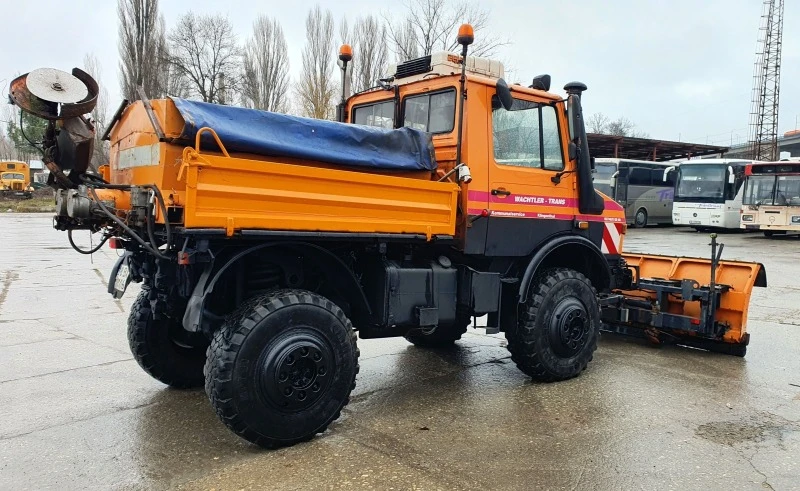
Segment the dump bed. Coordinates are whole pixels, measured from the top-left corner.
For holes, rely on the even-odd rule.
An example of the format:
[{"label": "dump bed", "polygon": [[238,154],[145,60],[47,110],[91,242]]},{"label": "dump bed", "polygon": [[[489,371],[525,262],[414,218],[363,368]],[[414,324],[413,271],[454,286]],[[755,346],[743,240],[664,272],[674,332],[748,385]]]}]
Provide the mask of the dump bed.
[{"label": "dump bed", "polygon": [[[119,184],[157,184],[171,207],[171,220],[188,229],[220,229],[230,236],[235,233],[252,234],[280,231],[301,231],[317,233],[412,234],[426,237],[454,235],[459,187],[451,182],[431,181],[430,162],[421,157],[419,169],[392,170],[391,166],[347,165],[345,161],[336,163],[298,158],[310,152],[302,149],[290,156],[243,153],[253,147],[242,147],[242,138],[236,138],[232,128],[243,127],[235,119],[217,120],[223,134],[233,141],[238,152],[228,151],[226,141],[214,131],[215,120],[203,120],[204,128],[195,128],[196,121],[188,123],[171,99],[153,101],[153,116],[161,127],[163,138],[159,138],[142,103],[138,102],[127,108],[112,131],[111,182]],[[342,138],[348,138],[343,129],[324,121],[331,147],[338,145],[337,160],[342,158]],[[255,138],[264,141],[272,126],[264,125],[258,131],[248,130],[250,142]],[[349,133],[352,142],[349,147],[359,153],[354,142],[367,133],[377,137],[374,131]],[[410,141],[420,136],[405,132],[388,137]],[[368,150],[357,156],[369,155],[373,162],[385,162],[386,156],[375,155]],[[324,140],[305,139],[307,145],[327,146]],[[416,158],[411,151],[405,153],[401,150],[396,151],[408,161]],[[187,127],[191,127],[194,141],[187,140]],[[288,121],[277,115],[273,125]],[[287,137],[286,127],[275,131]],[[417,148],[425,156],[424,142]]]}]

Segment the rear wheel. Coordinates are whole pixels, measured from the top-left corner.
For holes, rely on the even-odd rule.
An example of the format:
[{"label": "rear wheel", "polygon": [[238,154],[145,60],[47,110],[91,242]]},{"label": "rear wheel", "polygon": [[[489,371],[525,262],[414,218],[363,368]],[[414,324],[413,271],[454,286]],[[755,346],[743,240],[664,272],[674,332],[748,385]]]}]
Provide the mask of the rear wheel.
[{"label": "rear wheel", "polygon": [[436,327],[433,331],[425,332],[418,330],[405,336],[406,340],[419,347],[436,349],[450,347],[462,337],[471,323],[471,316],[459,313],[455,322],[449,325],[441,325]]},{"label": "rear wheel", "polygon": [[642,228],[646,226],[648,219],[648,215],[646,209],[640,208],[636,213],[634,220],[634,228]]},{"label": "rear wheel", "polygon": [[564,268],[553,268],[540,273],[531,285],[526,302],[521,306],[516,328],[506,332],[508,348],[517,367],[535,380],[550,382],[568,379],[579,375],[591,360],[596,349],[599,336],[600,322],[599,308],[595,291],[587,277],[576,271]]},{"label": "rear wheel", "polygon": [[178,342],[178,335],[183,328],[179,320],[164,317],[156,321],[153,317],[147,290],[143,290],[133,303],[128,321],[128,337],[130,349],[135,359],[145,372],[163,383],[175,388],[191,388],[202,387],[204,382],[203,371],[208,341],[199,334],[192,344],[184,340]]},{"label": "rear wheel", "polygon": [[207,394],[218,416],[229,429],[248,441],[267,448],[286,446],[311,439],[315,434],[325,431],[329,424],[338,418],[343,407],[348,403],[358,370],[356,336],[352,325],[340,308],[324,297],[304,290],[279,290],[249,300],[235,311],[215,335],[209,348],[205,370]]}]

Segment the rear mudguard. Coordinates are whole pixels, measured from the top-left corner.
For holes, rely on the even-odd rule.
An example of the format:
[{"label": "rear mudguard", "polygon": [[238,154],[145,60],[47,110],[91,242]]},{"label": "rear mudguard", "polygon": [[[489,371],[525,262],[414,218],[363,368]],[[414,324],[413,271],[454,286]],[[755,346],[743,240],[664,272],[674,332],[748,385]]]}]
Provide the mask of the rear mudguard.
[{"label": "rear mudguard", "polygon": [[[720,342],[734,344],[746,344],[749,338],[746,328],[750,297],[754,286],[766,287],[766,272],[763,264],[737,261],[720,261],[717,267],[715,280],[717,285],[723,285],[713,318],[723,328],[717,337],[704,337]],[[693,280],[697,288],[708,288],[711,277],[711,259],[637,254],[622,254],[625,260],[634,273],[634,284],[647,280]],[[696,320],[690,323],[694,327],[702,320],[702,301],[687,301],[679,294],[670,294],[665,304],[658,304],[654,311],[690,317]],[[703,338],[703,334],[694,328],[680,329],[673,327],[657,327],[629,322],[616,322],[617,326],[624,329],[609,329],[620,332],[628,328],[637,328],[647,331],[647,337],[654,338],[654,334],[663,333],[669,334],[673,341],[680,343],[682,339],[689,340]],[[623,296],[628,304],[639,305],[651,305],[658,297],[652,290],[642,289],[620,290],[614,292]]]}]

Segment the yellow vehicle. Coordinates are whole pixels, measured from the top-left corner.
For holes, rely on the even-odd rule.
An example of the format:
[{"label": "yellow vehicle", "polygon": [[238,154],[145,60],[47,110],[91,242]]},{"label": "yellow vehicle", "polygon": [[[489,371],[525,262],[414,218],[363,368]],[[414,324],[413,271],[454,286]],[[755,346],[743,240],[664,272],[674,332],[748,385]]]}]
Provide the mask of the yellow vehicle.
[{"label": "yellow vehicle", "polygon": [[30,170],[27,163],[19,161],[0,161],[0,192],[3,196],[21,198],[31,198],[33,189],[30,180]]},{"label": "yellow vehicle", "polygon": [[[566,97],[549,92],[550,76],[537,76],[530,87],[506,84],[500,63],[467,56],[473,30],[466,24],[459,31],[460,54],[445,53],[403,63],[379,87],[345,98],[339,108],[340,122],[321,121],[177,99],[143,100],[121,107],[111,125],[111,159],[98,176],[87,171],[93,132],[81,115],[89,112],[99,89],[81,70],[56,74],[67,93],[29,85],[25,74],[12,82],[10,98],[21,108],[50,120],[44,160],[59,191],[55,227],[70,234],[77,228],[103,232],[111,247],[125,251],[111,274],[109,293],[119,298],[131,281],[142,282],[142,292],[133,305],[127,329],[131,350],[144,371],[172,387],[204,386],[222,422],[243,438],[269,448],[311,439],[336,419],[347,402],[358,371],[357,339],[402,336],[420,347],[446,347],[460,338],[475,316],[487,315],[487,332],[505,332],[513,362],[537,381],[560,381],[580,375],[592,358],[602,328],[744,356],[747,310],[752,286],[766,286],[762,265],[721,260],[715,244],[711,260],[622,253],[626,217],[621,207],[595,190],[581,107],[582,83],[566,84]],[[339,55],[346,69],[352,53],[345,47]],[[48,73],[37,73],[34,80],[47,80]],[[58,111],[48,102],[59,97]]]}]

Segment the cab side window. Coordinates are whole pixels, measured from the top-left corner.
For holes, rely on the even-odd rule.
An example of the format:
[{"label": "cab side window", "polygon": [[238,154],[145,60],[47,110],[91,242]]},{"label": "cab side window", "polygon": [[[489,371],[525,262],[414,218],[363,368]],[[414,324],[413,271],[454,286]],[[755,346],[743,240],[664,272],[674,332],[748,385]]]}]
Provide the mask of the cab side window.
[{"label": "cab side window", "polygon": [[556,171],[564,170],[564,162],[556,112],[554,107],[537,103],[515,99],[511,110],[506,110],[498,104],[493,104],[492,121],[494,159],[498,164]]},{"label": "cab side window", "polygon": [[449,133],[454,129],[456,93],[454,89],[444,91],[410,96],[405,98],[403,104],[403,119],[402,126],[416,129],[434,134]]}]

